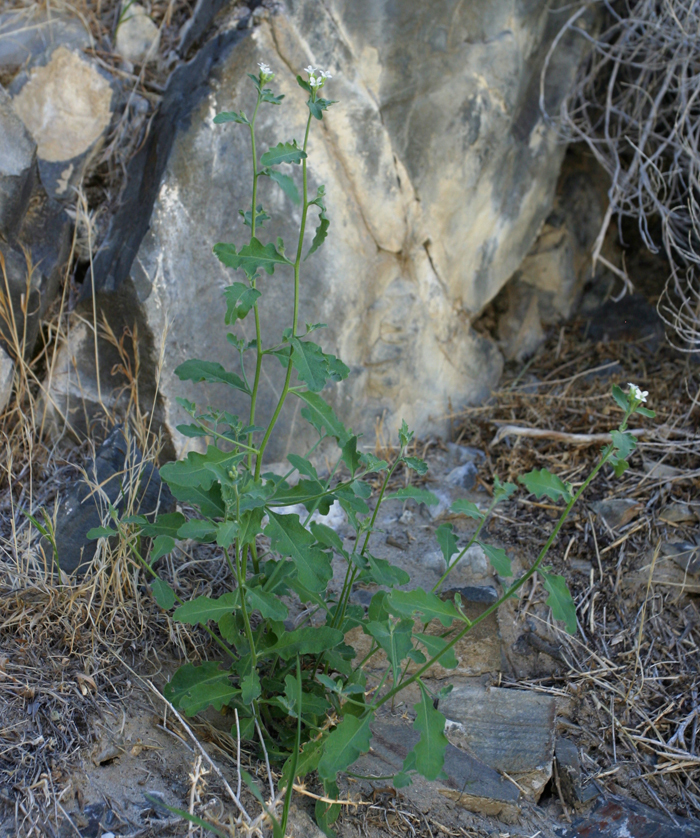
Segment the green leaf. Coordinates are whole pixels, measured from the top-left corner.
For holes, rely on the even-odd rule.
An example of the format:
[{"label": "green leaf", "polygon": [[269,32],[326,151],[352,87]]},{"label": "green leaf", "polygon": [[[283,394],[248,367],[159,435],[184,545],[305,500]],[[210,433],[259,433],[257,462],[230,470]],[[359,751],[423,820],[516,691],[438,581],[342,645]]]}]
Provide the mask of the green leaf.
[{"label": "green leaf", "polygon": [[158,578],[153,578],[150,584],[151,590],[158,606],[165,610],[169,610],[173,605],[175,601],[175,596],[174,592],[168,583]]},{"label": "green leaf", "polygon": [[406,448],[409,444],[413,438],[414,432],[410,430],[404,418],[401,424],[398,433],[400,444],[402,448]]},{"label": "green leaf", "polygon": [[276,594],[265,591],[261,587],[247,588],[247,600],[251,609],[259,611],[264,618],[276,621],[284,621],[288,616],[288,609]]},{"label": "green leaf", "polygon": [[377,584],[389,587],[399,586],[407,584],[410,580],[409,574],[401,568],[393,565],[387,560],[368,555],[368,572],[371,577]]},{"label": "green leaf", "polygon": [[396,774],[393,779],[392,783],[395,789],[399,790],[406,787],[410,786],[412,782],[410,775],[408,773],[401,771]]},{"label": "green leaf", "polygon": [[168,536],[175,538],[180,527],[186,520],[183,514],[179,512],[160,514],[153,523],[144,523],[141,527],[141,534],[148,537],[156,538],[159,536]]},{"label": "green leaf", "polygon": [[225,324],[232,325],[239,319],[244,319],[256,303],[257,299],[261,296],[261,292],[242,283],[234,283],[224,289],[224,295],[227,305],[227,311],[225,317]]},{"label": "green leaf", "polygon": [[108,527],[101,526],[90,529],[85,536],[90,540],[94,540],[99,538],[108,537],[114,536],[118,534],[117,531],[111,529]]},{"label": "green leaf", "polygon": [[284,98],[284,94],[274,95],[270,89],[266,88],[261,91],[261,101],[275,105],[279,105]]},{"label": "green leaf", "polygon": [[385,460],[381,460],[371,453],[363,453],[361,456],[361,462],[364,468],[367,473],[374,473],[383,471],[388,468],[388,464]]},{"label": "green leaf", "polygon": [[[323,716],[331,706],[322,696],[306,691],[302,691],[302,716]],[[285,692],[286,704],[289,714],[296,718],[298,714],[298,705],[299,685],[296,677],[290,674],[285,677]]]},{"label": "green leaf", "polygon": [[353,477],[361,464],[362,460],[362,454],[357,450],[358,436],[352,435],[342,448],[341,455],[342,460],[348,468]]},{"label": "green leaf", "polygon": [[[256,205],[255,219],[257,228],[261,228],[264,226],[264,222],[270,219],[270,215],[268,215],[261,204]],[[250,210],[244,211],[239,209],[239,214],[243,219],[245,225],[252,229],[252,213]]]},{"label": "green leaf", "polygon": [[576,634],[577,627],[576,610],[574,602],[564,577],[559,575],[550,574],[542,570],[539,570],[545,589],[550,593],[546,603],[550,607],[554,618],[565,623],[567,632],[572,635]]},{"label": "green leaf", "polygon": [[175,547],[175,539],[168,535],[160,535],[155,538],[153,545],[153,548],[149,556],[149,564],[151,565],[160,558],[172,552]]},{"label": "green leaf", "polygon": [[508,498],[517,491],[517,487],[514,483],[506,482],[504,485],[496,475],[494,478],[494,500],[499,502]]},{"label": "green leaf", "polygon": [[447,566],[449,566],[451,557],[458,552],[457,539],[453,532],[453,528],[451,524],[442,524],[435,531],[436,538],[443,554]]},{"label": "green leaf", "polygon": [[224,384],[247,393],[251,392],[240,377],[234,373],[226,371],[222,365],[216,362],[191,359],[178,366],[175,370],[175,374],[182,380],[190,380],[194,382],[202,382]]},{"label": "green leaf", "polygon": [[616,450],[617,456],[623,460],[628,458],[637,445],[637,439],[631,434],[613,430],[611,433],[612,442]]},{"label": "green leaf", "polygon": [[307,406],[301,409],[301,414],[310,424],[314,426],[321,436],[327,434],[334,437],[340,446],[344,446],[350,435],[333,410],[321,396],[311,392],[294,392]]},{"label": "green leaf", "polygon": [[227,672],[220,670],[218,662],[205,662],[197,667],[191,664],[187,664],[179,668],[171,680],[165,686],[163,692],[165,697],[177,708],[182,708],[189,716],[211,705],[220,711],[222,706],[238,694],[238,690],[232,687]]},{"label": "green leaf", "polygon": [[[273,274],[276,265],[289,265],[293,264],[271,243],[263,245],[256,237],[252,237],[250,243],[241,247],[240,251],[236,251],[235,245],[220,243],[214,246],[214,253],[223,264],[234,269],[242,269],[250,278],[254,277],[260,267],[269,275]],[[281,241],[278,240],[278,248]]]},{"label": "green leaf", "polygon": [[612,458],[612,456],[610,461],[613,467],[613,471],[616,477],[620,478],[629,467],[629,463],[627,461],[617,458]]},{"label": "green leaf", "polygon": [[566,484],[557,476],[544,468],[540,470],[535,469],[528,473],[517,478],[527,489],[531,493],[535,495],[538,499],[544,496],[546,496],[555,501],[562,498],[568,502],[571,500],[571,494]]},{"label": "green leaf", "polygon": [[323,524],[312,522],[310,526],[311,531],[316,539],[323,545],[332,549],[342,555],[348,555],[344,549],[343,543],[336,531],[329,527]]},{"label": "green leaf", "polygon": [[178,622],[182,622],[191,625],[205,624],[210,620],[218,621],[223,615],[232,613],[238,605],[238,592],[229,592],[215,599],[205,596],[201,596],[187,602],[176,609],[173,615],[173,619]]},{"label": "green leaf", "polygon": [[[431,659],[440,653],[448,644],[448,640],[441,637],[417,632],[414,636],[426,649]],[[441,667],[448,669],[452,669],[457,667],[458,664],[453,647],[445,653],[440,658],[438,662]]]},{"label": "green leaf", "polygon": [[160,476],[172,488],[173,484],[191,487],[210,488],[215,479],[215,475],[207,466],[211,464],[219,465],[228,470],[234,468],[243,459],[243,455],[235,452],[225,452],[210,444],[205,454],[190,451],[186,459],[165,464],[160,470]]},{"label": "green leaf", "polygon": [[323,755],[319,761],[318,770],[319,775],[322,779],[335,780],[338,772],[346,769],[356,761],[361,754],[365,753],[369,750],[371,737],[370,724],[374,714],[370,713],[362,719],[347,714],[341,722],[330,734],[326,740]]},{"label": "green leaf", "polygon": [[622,410],[626,412],[629,407],[629,402],[627,396],[617,384],[612,387],[612,395],[614,399],[618,405]]},{"label": "green leaf", "polygon": [[290,557],[296,566],[300,583],[310,591],[318,593],[324,592],[332,576],[332,569],[330,559],[327,553],[315,546],[316,540],[312,534],[302,526],[297,515],[281,515],[269,510],[269,522],[264,532],[271,540],[272,549],[284,556]]},{"label": "green leaf", "polygon": [[248,125],[250,124],[243,112],[239,113],[234,111],[229,112],[222,112],[216,115],[213,121],[215,125],[230,122]]},{"label": "green leaf", "polygon": [[270,149],[261,156],[260,161],[263,167],[278,165],[282,163],[299,163],[308,156],[302,149],[298,147],[296,140],[289,142],[281,142],[276,146]]},{"label": "green leaf", "polygon": [[451,507],[451,511],[457,514],[463,514],[473,519],[480,521],[484,519],[485,515],[475,503],[463,499],[459,499],[454,501]]},{"label": "green leaf", "polygon": [[451,601],[443,601],[436,594],[420,589],[408,592],[392,590],[388,596],[387,601],[392,612],[409,617],[418,614],[425,623],[435,618],[439,619],[444,626],[449,627],[455,619],[463,621],[462,617]]},{"label": "green leaf", "polygon": [[437,505],[439,502],[438,498],[430,491],[410,486],[398,490],[395,492],[385,495],[384,500],[388,500],[397,499],[402,500],[413,499],[421,503],[428,505]]},{"label": "green leaf", "polygon": [[393,681],[395,686],[399,684],[401,672],[401,664],[413,649],[412,636],[413,620],[405,619],[395,623],[390,620],[386,622],[377,622],[371,621],[364,624],[363,629],[366,633],[373,637],[385,653],[392,666]]},{"label": "green leaf", "polygon": [[407,467],[415,471],[421,476],[426,474],[428,470],[428,465],[423,459],[415,457],[405,457],[404,462]]},{"label": "green leaf", "polygon": [[418,681],[421,691],[421,699],[414,707],[417,715],[413,727],[422,735],[414,749],[416,770],[429,781],[435,780],[442,774],[444,762],[445,752],[448,742],[444,732],[445,724],[445,717],[433,705],[432,700],[422,682]]},{"label": "green leaf", "polygon": [[319,480],[319,478],[316,470],[312,463],[305,457],[294,454],[290,454],[286,457],[290,463],[299,473],[317,481]]},{"label": "green leaf", "polygon": [[242,514],[240,520],[240,540],[242,545],[253,544],[256,535],[262,532],[260,524],[264,515],[264,508],[261,506],[249,510]]},{"label": "green leaf", "polygon": [[504,549],[496,547],[480,541],[476,541],[484,551],[490,563],[498,575],[502,577],[509,577],[513,575],[511,562]]},{"label": "green leaf", "polygon": [[215,540],[217,531],[217,525],[207,520],[193,519],[184,523],[178,532],[178,538],[183,539],[193,539],[202,543],[209,543]]},{"label": "green leaf", "polygon": [[328,361],[320,346],[311,341],[301,341],[297,338],[291,338],[291,344],[294,350],[292,356],[292,363],[299,377],[308,387],[313,392],[318,392],[323,389],[329,376],[328,367]]},{"label": "green leaf", "polygon": [[303,628],[290,632],[284,632],[273,645],[267,648],[264,652],[277,654],[284,660],[288,660],[298,654],[317,654],[332,649],[343,641],[343,633],[339,630],[324,626]]},{"label": "green leaf", "polygon": [[234,541],[238,534],[239,528],[237,522],[228,520],[220,523],[216,528],[216,541],[217,545],[225,549],[228,549]]},{"label": "green leaf", "polygon": [[276,170],[269,170],[269,176],[273,181],[277,183],[291,201],[296,205],[300,205],[300,198],[298,189],[294,181],[291,177]]},{"label": "green leaf", "polygon": [[650,409],[639,406],[634,410],[634,412],[649,418],[656,418],[656,412]]},{"label": "green leaf", "polygon": [[318,97],[315,101],[311,98],[307,101],[307,105],[311,113],[317,120],[321,120],[323,116],[323,111],[327,110],[331,105],[336,103],[338,100],[329,100]]},{"label": "green leaf", "polygon": [[198,506],[202,514],[209,517],[224,517],[226,510],[221,494],[221,488],[218,483],[214,483],[210,488],[206,489],[195,486],[185,486],[172,482],[168,484],[174,497],[179,501],[192,504]]},{"label": "green leaf", "polygon": [[311,245],[303,261],[305,261],[316,251],[322,246],[327,236],[330,222],[326,214],[326,207],[320,203],[317,204],[320,208],[319,217],[319,225],[318,225]]},{"label": "green leaf", "polygon": [[250,704],[261,696],[261,687],[260,678],[256,670],[252,670],[248,675],[241,679],[241,701],[246,705]]}]

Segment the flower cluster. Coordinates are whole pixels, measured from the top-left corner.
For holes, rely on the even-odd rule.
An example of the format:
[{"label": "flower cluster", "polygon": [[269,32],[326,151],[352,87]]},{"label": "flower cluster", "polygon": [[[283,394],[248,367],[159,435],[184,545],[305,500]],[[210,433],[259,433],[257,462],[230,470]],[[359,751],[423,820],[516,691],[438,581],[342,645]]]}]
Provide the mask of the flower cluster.
[{"label": "flower cluster", "polygon": [[320,88],[324,86],[326,80],[332,78],[331,74],[319,68],[315,68],[310,65],[303,70],[309,75],[309,85],[313,88]]},{"label": "flower cluster", "polygon": [[633,400],[641,403],[646,401],[648,395],[648,391],[643,391],[636,385],[632,383],[629,383],[629,395]]},{"label": "flower cluster", "polygon": [[267,64],[263,62],[259,62],[258,66],[260,69],[260,77],[263,82],[270,81],[274,77],[274,73],[271,69]]}]

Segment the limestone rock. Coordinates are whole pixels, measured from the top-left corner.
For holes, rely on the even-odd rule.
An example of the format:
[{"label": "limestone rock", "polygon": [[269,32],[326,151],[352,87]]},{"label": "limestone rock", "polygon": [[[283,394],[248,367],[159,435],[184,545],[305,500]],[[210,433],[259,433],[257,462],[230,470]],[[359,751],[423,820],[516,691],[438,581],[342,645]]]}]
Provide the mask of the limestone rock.
[{"label": "limestone rock", "polygon": [[80,53],[60,44],[50,55],[44,65],[38,63],[27,72],[19,75],[10,86],[14,108],[36,142],[39,170],[43,185],[51,198],[74,200],[74,194],[71,188],[79,183],[87,166],[99,149],[111,121],[113,93],[110,77]]},{"label": "limestone rock", "polygon": [[62,45],[72,49],[83,49],[92,45],[92,37],[80,19],[63,15],[55,8],[51,8],[49,13],[39,2],[28,7],[8,11],[0,15],[0,71],[3,76],[3,84],[8,75],[12,75],[26,64],[31,62],[44,53]]},{"label": "limestone rock", "polygon": [[[236,212],[248,204],[250,191],[249,136],[232,125],[213,126],[216,111],[250,108],[253,91],[246,74],[263,60],[276,72],[273,88],[286,96],[283,107],[260,111],[258,149],[303,136],[308,109],[294,77],[310,61],[334,72],[327,94],[339,101],[310,135],[310,192],[325,183],[331,228],[328,243],[303,266],[301,320],[330,324],[319,340],[348,364],[354,374],[332,394],[337,412],[353,428],[373,437],[376,418],[382,417],[389,432],[404,418],[423,433],[446,431],[449,411],[483,399],[500,376],[502,356],[493,342],[473,332],[470,323],[518,267],[550,210],[563,149],[539,114],[540,67],[559,25],[546,0],[525,4],[513,0],[421,3],[413,0],[398,7],[370,2],[287,0],[281,13],[268,16],[212,67],[207,92],[193,103],[189,120],[175,138],[146,233],[134,242],[131,229],[146,229],[144,202],[113,228],[98,266],[97,287],[113,291],[131,276],[153,336],[165,335],[165,365],[160,378],[165,420],[178,452],[193,444],[174,429],[184,418],[177,396],[214,404],[238,414],[247,412],[247,402],[218,388],[179,382],[172,373],[181,362],[193,356],[234,361],[221,319],[221,290],[236,279],[210,252],[215,242],[248,240]],[[261,282],[260,314],[264,331],[273,341],[289,324],[289,277],[282,270]],[[566,91],[585,46],[574,33],[557,53],[547,103],[554,108]],[[274,217],[275,229],[292,248],[298,214],[274,183],[261,182],[258,198]],[[315,440],[296,416],[300,406],[292,401],[278,424],[279,436],[267,451],[274,460]],[[273,358],[258,397],[258,422],[270,417],[284,372]],[[252,321],[241,330],[249,338]]]},{"label": "limestone rock", "polygon": [[130,62],[140,64],[152,60],[156,55],[158,47],[160,32],[158,27],[148,15],[145,8],[137,3],[126,3],[122,4],[121,20],[116,33],[115,45],[117,53]]},{"label": "limestone rock", "polygon": [[15,364],[11,357],[7,353],[0,344],[0,414],[5,410],[11,398]]},{"label": "limestone rock", "polygon": [[0,86],[0,234],[6,239],[16,235],[27,208],[34,184],[36,168],[36,145],[12,107],[11,99]]}]

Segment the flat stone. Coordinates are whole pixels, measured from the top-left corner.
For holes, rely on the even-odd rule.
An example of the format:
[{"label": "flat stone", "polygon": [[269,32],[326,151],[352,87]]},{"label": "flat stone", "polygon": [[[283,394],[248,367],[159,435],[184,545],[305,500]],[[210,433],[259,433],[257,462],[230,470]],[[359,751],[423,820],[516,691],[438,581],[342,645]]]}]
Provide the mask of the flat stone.
[{"label": "flat stone", "polygon": [[71,188],[80,182],[89,163],[99,149],[111,121],[113,93],[111,79],[97,65],[78,52],[62,45],[53,51],[46,65],[32,67],[26,76],[16,79],[11,88],[14,109],[36,142],[40,176],[45,189],[51,198],[74,200],[74,194]]},{"label": "flat stone", "polygon": [[4,348],[0,344],[0,413],[2,413],[9,403],[11,397],[15,364],[13,360],[7,353]]},{"label": "flat stone", "polygon": [[564,801],[567,805],[574,807],[586,803],[600,795],[600,791],[595,782],[583,784],[580,760],[577,745],[571,740],[561,736],[556,738],[555,751],[555,759],[557,768],[559,784]]},{"label": "flat stone", "polygon": [[[496,817],[508,823],[517,822],[521,801],[521,795],[516,785],[503,777],[490,767],[458,747],[448,743],[445,754],[444,771],[448,780],[428,782],[417,776],[411,785],[402,789],[401,793],[410,799],[438,794],[448,797],[467,810]],[[351,770],[356,774],[385,776],[399,772],[402,768],[405,757],[418,741],[420,734],[413,729],[409,721],[395,717],[381,717],[371,725],[373,735],[370,752],[353,764]],[[381,784],[386,785],[385,779]]]},{"label": "flat stone", "polygon": [[629,590],[636,590],[639,596],[645,595],[651,577],[651,584],[671,588],[676,596],[683,594],[700,594],[700,546],[691,542],[678,542],[673,544],[663,543],[655,562],[653,560],[653,551],[648,551],[641,565],[634,571],[624,576],[624,587]]},{"label": "flat stone", "polygon": [[631,521],[642,511],[643,507],[641,503],[632,499],[618,498],[613,498],[591,503],[589,505],[591,510],[595,512],[598,517],[602,518],[609,527],[613,530],[620,528]]},{"label": "flat stone", "polygon": [[153,60],[156,56],[159,42],[160,30],[148,15],[145,8],[139,4],[122,2],[122,21],[118,26],[115,42],[116,52],[129,62],[140,64]]},{"label": "flat stone", "polygon": [[528,691],[497,688],[467,684],[456,687],[448,696],[440,701],[439,709],[450,722],[450,739],[490,767],[508,774],[532,797],[538,799],[544,787],[551,777],[555,738],[554,727],[556,706],[553,697]]},{"label": "flat stone", "polygon": [[61,45],[74,49],[83,49],[92,45],[92,37],[79,18],[64,15],[52,7],[49,14],[42,4],[35,3],[31,9],[25,7],[20,10],[13,10],[0,14],[0,68],[7,70],[24,66],[43,54],[52,50]]},{"label": "flat stone", "polygon": [[683,523],[696,521],[698,518],[698,514],[689,504],[683,503],[672,503],[663,507],[659,512],[659,520],[668,523]]},{"label": "flat stone", "polygon": [[661,553],[666,557],[670,558],[684,571],[693,575],[700,573],[700,544],[686,541],[672,543],[664,542],[661,546]]},{"label": "flat stone", "polygon": [[0,85],[0,233],[6,239],[13,237],[18,231],[28,206],[34,184],[36,169],[36,145],[26,128],[13,109],[11,98]]},{"label": "flat stone", "polygon": [[446,478],[447,483],[453,486],[461,488],[470,491],[475,485],[478,472],[477,468],[473,462],[467,462],[462,465],[456,467],[450,471]]},{"label": "flat stone", "polygon": [[[113,504],[120,513],[128,507],[133,514],[146,514],[171,511],[174,507],[174,500],[168,488],[162,484],[157,468],[150,462],[144,463],[141,453],[133,441],[126,438],[122,426],[118,425],[112,431],[97,451],[94,459],[86,467],[87,480],[82,478],[68,491],[59,508],[54,535],[58,551],[58,559],[61,571],[66,574],[83,573],[96,553],[98,542],[87,538],[88,530],[110,523],[107,502]],[[42,539],[42,545],[49,561],[53,559],[53,549],[46,539]]]},{"label": "flat stone", "polygon": [[566,827],[558,831],[562,838],[696,838],[700,833],[700,821],[677,817],[673,819],[636,801],[615,796],[604,799],[592,814],[575,820],[571,827]]}]

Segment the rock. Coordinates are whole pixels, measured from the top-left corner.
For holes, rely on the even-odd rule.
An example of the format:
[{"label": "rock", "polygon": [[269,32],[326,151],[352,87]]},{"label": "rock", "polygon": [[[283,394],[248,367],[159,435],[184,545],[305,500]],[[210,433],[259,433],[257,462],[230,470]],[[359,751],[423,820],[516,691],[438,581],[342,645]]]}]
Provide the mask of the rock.
[{"label": "rock", "polygon": [[659,520],[664,522],[673,524],[690,522],[698,520],[698,514],[689,504],[683,503],[672,503],[663,507],[659,512]]},{"label": "rock", "polygon": [[60,45],[52,52],[44,65],[38,64],[16,77],[10,88],[14,109],[36,142],[39,171],[44,188],[51,198],[74,201],[73,187],[80,183],[89,164],[99,150],[111,122],[113,97],[112,81],[108,74],[79,52]]},{"label": "rock", "polygon": [[[647,553],[639,568],[625,576],[625,587],[630,590],[636,590],[639,596],[646,595],[649,584],[671,588],[675,597],[684,594],[700,594],[700,545],[689,542],[677,542],[672,544],[664,542],[654,563],[652,550]],[[653,576],[650,580],[653,565]]]},{"label": "rock", "polygon": [[684,571],[689,574],[696,575],[700,572],[700,544],[686,541],[672,543],[664,542],[661,546],[661,552],[664,557],[669,557]]},{"label": "rock", "polygon": [[456,594],[459,594],[463,602],[492,604],[498,600],[499,596],[496,588],[490,585],[483,586],[464,586],[456,588],[451,588],[445,591],[442,591],[440,595],[443,600],[449,599],[454,600]]},{"label": "rock", "polygon": [[643,469],[648,476],[656,480],[669,480],[673,478],[682,478],[684,473],[683,469],[668,465],[662,462],[656,462],[643,458]]},{"label": "rock", "polygon": [[[402,794],[414,801],[416,797],[429,799],[438,793],[449,798],[470,811],[496,817],[507,823],[517,822],[521,800],[521,795],[516,785],[470,754],[448,743],[445,754],[444,771],[448,779],[429,783],[417,776],[411,785],[401,790]],[[350,769],[357,774],[384,776],[397,773],[402,769],[405,757],[419,739],[419,733],[413,730],[405,720],[395,717],[382,717],[371,724],[373,736],[370,753],[362,756]]]},{"label": "rock", "polygon": [[[446,431],[449,411],[484,398],[500,375],[503,360],[494,343],[468,326],[519,265],[549,211],[563,149],[539,112],[540,67],[559,25],[543,0],[531,4],[501,0],[474,11],[442,0],[429,6],[416,1],[400,6],[304,0],[284,3],[284,13],[268,15],[213,68],[206,97],[183,96],[180,113],[191,107],[191,117],[172,142],[172,121],[152,125],[151,170],[139,197],[115,222],[96,265],[97,289],[114,291],[131,277],[153,335],[161,336],[168,321],[162,388],[166,424],[179,451],[189,444],[174,428],[183,418],[175,397],[194,398],[240,412],[244,404],[237,396],[176,380],[172,370],[194,352],[204,359],[231,357],[220,319],[220,290],[235,278],[210,253],[215,241],[243,241],[244,229],[231,224],[249,200],[248,137],[233,127],[212,125],[214,112],[249,105],[252,89],[245,74],[264,60],[277,72],[273,87],[286,96],[283,108],[261,112],[259,148],[302,135],[307,112],[294,75],[313,58],[335,73],[328,94],[340,100],[311,137],[311,193],[324,182],[332,227],[328,243],[305,265],[301,306],[302,318],[331,324],[320,340],[328,350],[337,351],[357,374],[332,393],[337,411],[357,431],[373,433],[375,418],[386,413],[385,427],[392,432],[403,417],[422,432]],[[288,277],[281,272],[265,279],[260,308],[264,333],[275,336],[288,326]],[[557,52],[547,91],[548,106],[557,109],[585,47],[583,39],[573,33]],[[298,407],[293,402],[280,420],[272,460],[307,444],[306,429],[293,418]],[[270,415],[283,371],[275,360],[257,403],[261,422]],[[263,182],[259,199],[280,218],[290,209],[274,183]],[[288,243],[294,241],[294,223],[284,221],[276,229]]]},{"label": "rock", "polygon": [[122,2],[120,22],[117,29],[115,41],[116,52],[126,60],[133,63],[140,64],[153,60],[156,56],[159,42],[160,30],[148,15],[144,7],[137,3],[131,2]]},{"label": "rock", "polygon": [[3,78],[3,83],[7,85],[7,78],[42,54],[62,45],[72,49],[83,49],[92,45],[92,37],[79,18],[65,16],[53,7],[49,11],[41,4],[35,3],[30,7],[8,11],[0,15],[0,72]]},{"label": "rock", "polygon": [[588,504],[598,517],[602,519],[611,530],[616,530],[633,520],[643,509],[642,504],[632,499],[618,498],[614,498]]},{"label": "rock", "polygon": [[14,376],[15,363],[0,344],[0,413],[3,412],[9,403],[11,396]]},{"label": "rock", "polygon": [[9,289],[10,318],[0,317],[0,338],[12,348],[13,353],[27,357],[32,353],[38,333],[41,319],[55,298],[70,249],[71,229],[70,219],[59,205],[49,199],[38,180],[35,156],[35,145],[13,108],[11,99],[0,85],[0,167],[0,252],[4,261],[0,297],[5,297]]},{"label": "rock", "polygon": [[450,739],[494,770],[505,772],[530,796],[537,800],[551,777],[554,746],[555,701],[552,697],[528,691],[481,687],[468,684],[457,687],[445,698],[440,701],[439,709],[449,721]]},{"label": "rock", "polygon": [[569,739],[561,736],[556,738],[555,749],[555,759],[558,775],[558,786],[566,804],[573,807],[589,802],[600,794],[600,790],[595,782],[583,784],[581,767],[578,750],[575,743]]},{"label": "rock", "polygon": [[[159,472],[152,463],[144,461],[134,441],[126,437],[123,426],[117,425],[96,452],[95,458],[86,466],[87,479],[81,479],[70,489],[59,507],[54,534],[61,571],[66,574],[83,573],[96,553],[98,541],[86,538],[90,529],[109,523],[108,502],[112,504],[121,512],[128,508],[134,515],[173,511],[175,504],[169,489],[161,483]],[[53,550],[46,540],[41,540],[48,559],[52,560]]]},{"label": "rock", "polygon": [[645,296],[636,293],[627,295],[617,302],[611,299],[591,314],[586,323],[585,338],[598,342],[604,343],[612,341],[643,342],[649,351],[654,352],[665,337],[664,326],[655,306],[651,305]]},{"label": "rock", "polygon": [[290,807],[285,836],[289,838],[325,838],[325,833],[323,833],[307,812],[295,805]]},{"label": "rock", "polygon": [[461,488],[470,491],[475,485],[478,472],[477,468],[473,462],[467,462],[462,465],[455,468],[450,471],[446,478],[447,483],[453,486]]},{"label": "rock", "polygon": [[559,834],[564,838],[696,838],[700,833],[700,821],[679,817],[671,818],[636,801],[615,796],[611,796],[601,802],[592,814],[575,820],[571,826],[561,829]]},{"label": "rock", "polygon": [[0,86],[0,234],[6,239],[14,237],[18,230],[27,209],[34,185],[36,170],[36,145],[23,124],[13,109],[11,99]]}]

